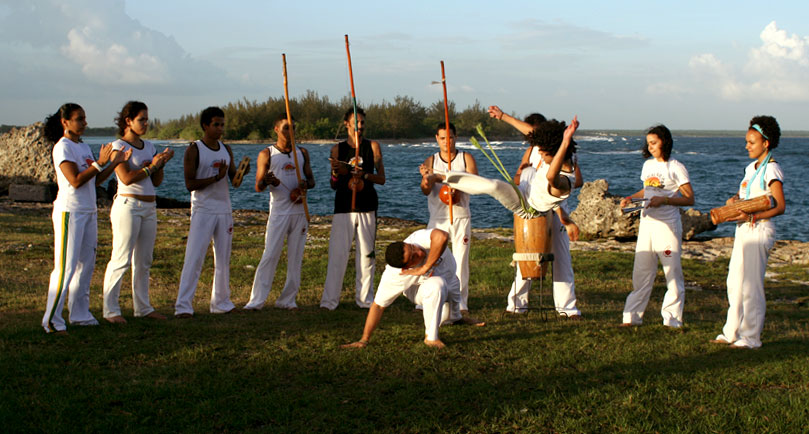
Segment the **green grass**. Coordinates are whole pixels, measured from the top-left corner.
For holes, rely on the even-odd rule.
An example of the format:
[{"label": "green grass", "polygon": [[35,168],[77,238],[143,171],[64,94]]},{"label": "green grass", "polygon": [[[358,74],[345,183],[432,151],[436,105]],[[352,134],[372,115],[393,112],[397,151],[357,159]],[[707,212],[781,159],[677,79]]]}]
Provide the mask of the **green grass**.
[{"label": "green grass", "polygon": [[[207,314],[213,265],[209,253],[197,293],[195,319],[159,322],[132,318],[131,292],[122,289],[121,305],[128,324],[121,326],[69,327],[69,336],[46,335],[40,326],[52,261],[52,226],[46,210],[0,214],[0,377],[0,418],[3,432],[125,431],[130,432],[308,432],[312,431],[455,432],[804,432],[809,421],[809,322],[806,305],[796,301],[806,294],[807,269],[795,266],[778,269],[779,278],[767,282],[768,307],[762,349],[734,350],[706,342],[720,332],[727,306],[724,286],[727,258],[709,263],[683,261],[688,287],[685,313],[686,327],[678,332],[661,326],[659,312],[665,282],[659,274],[643,327],[618,329],[624,300],[631,287],[632,254],[574,252],[578,300],[586,318],[581,321],[543,321],[537,311],[518,317],[502,315],[513,271],[508,265],[513,246],[493,239],[473,242],[470,305],[475,315],[489,322],[486,328],[446,327],[440,331],[447,348],[438,351],[422,345],[423,319],[403,297],[387,309],[371,344],[364,350],[342,350],[339,345],[359,338],[366,312],[353,305],[353,261],[348,266],[340,308],[331,313],[317,309],[327,261],[328,226],[318,223],[310,228],[298,313],[267,308],[259,312],[222,315]],[[183,259],[188,218],[184,211],[161,212],[151,285],[152,302],[160,312],[171,316]],[[231,276],[232,300],[241,307],[248,300],[254,269],[262,252],[265,220],[260,215],[236,221]],[[91,311],[101,319],[101,279],[111,251],[108,212],[99,212],[99,246],[91,293]],[[395,228],[379,228],[379,247],[410,232],[415,227]],[[283,283],[286,257],[281,258],[269,302],[273,301]]]}]

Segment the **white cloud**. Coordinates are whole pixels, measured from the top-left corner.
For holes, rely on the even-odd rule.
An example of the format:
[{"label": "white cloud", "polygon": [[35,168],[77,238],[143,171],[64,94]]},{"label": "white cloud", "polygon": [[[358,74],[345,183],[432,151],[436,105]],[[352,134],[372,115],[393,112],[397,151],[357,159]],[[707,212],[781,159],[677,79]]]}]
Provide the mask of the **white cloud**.
[{"label": "white cloud", "polygon": [[167,65],[155,56],[146,53],[132,54],[126,46],[112,42],[105,47],[100,47],[92,42],[92,32],[90,28],[85,28],[80,31],[72,28],[68,34],[69,43],[61,48],[62,53],[68,58],[79,64],[84,75],[89,79],[108,85],[117,85],[164,84],[168,82],[170,77]]},{"label": "white cloud", "polygon": [[784,30],[778,29],[775,20],[766,26],[760,34],[762,45],[751,49],[745,67],[737,67],[724,63],[714,55],[709,53],[693,56],[689,62],[690,69],[696,76],[697,80],[711,89],[725,99],[733,101],[748,100],[762,100],[786,102],[800,102],[809,101],[809,82],[806,78],[809,74],[809,37],[801,37],[795,34],[790,35]]}]

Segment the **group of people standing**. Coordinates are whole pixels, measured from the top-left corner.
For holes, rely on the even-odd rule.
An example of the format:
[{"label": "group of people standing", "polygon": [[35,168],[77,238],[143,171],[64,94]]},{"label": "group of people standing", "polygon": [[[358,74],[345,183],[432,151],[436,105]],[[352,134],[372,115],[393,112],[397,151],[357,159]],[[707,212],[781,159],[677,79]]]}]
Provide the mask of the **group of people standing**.
[{"label": "group of people standing", "polygon": [[[369,310],[362,338],[347,347],[366,347],[384,311],[401,293],[423,310],[426,345],[442,347],[437,328],[444,323],[486,325],[469,316],[469,254],[472,216],[468,194],[490,194],[513,213],[529,218],[545,213],[552,220],[553,292],[556,311],[566,318],[579,319],[569,241],[577,239],[579,228],[569,215],[566,200],[583,182],[572,139],[579,124],[575,117],[570,125],[535,114],[520,121],[492,105],[488,113],[518,129],[530,144],[511,183],[479,177],[473,155],[455,149],[456,131],[452,123],[435,127],[439,150],[419,167],[430,216],[427,227],[386,248],[386,267],[375,295],[373,289],[378,198],[374,185],[386,183],[380,144],[363,137],[365,114],[361,109],[348,109],[343,119],[349,138],[332,147],[330,187],[336,192],[329,246],[328,268],[320,308],[334,310],[338,305],[351,246],[356,237],[355,303]],[[174,156],[171,148],[158,152],[150,141],[140,138],[148,131],[148,109],[144,103],[130,100],[116,117],[120,139],[102,146],[96,159],[81,137],[87,124],[83,108],[67,103],[46,120],[46,137],[54,143],[53,158],[59,191],[54,207],[55,264],[50,280],[46,310],[41,323],[48,333],[67,333],[62,311],[66,297],[72,325],[98,325],[89,308],[89,285],[94,266],[97,232],[95,187],[115,172],[118,186],[110,215],[113,236],[111,257],[104,276],[103,315],[110,323],[125,323],[118,302],[123,275],[131,266],[134,316],[165,320],[149,303],[149,274],[157,228],[155,188],[163,181],[163,167]],[[643,188],[622,200],[622,208],[633,202],[643,203],[633,271],[633,290],[628,296],[623,314],[623,326],[640,325],[660,259],[668,285],[662,308],[664,326],[683,326],[684,284],[680,261],[682,228],[677,207],[693,205],[695,196],[685,167],[671,156],[673,140],[665,125],[648,129],[642,155],[647,158],[641,173]],[[226,115],[218,107],[209,107],[199,115],[204,137],[188,145],[182,160],[186,187],[191,193],[191,222],[175,308],[175,318],[193,318],[193,300],[207,248],[213,241],[214,273],[210,306],[211,313],[228,313],[237,308],[230,299],[229,271],[233,225],[228,181],[245,174],[249,164],[238,175],[231,148],[222,142]],[[759,347],[765,307],[763,284],[767,258],[776,236],[771,218],[784,212],[783,173],[771,155],[780,140],[780,129],[774,117],[753,117],[746,137],[748,156],[754,160],[746,169],[738,192],[727,203],[767,194],[773,196],[774,208],[749,215],[738,212],[736,237],[728,275],[729,315],[723,331],[713,342],[748,348]],[[296,298],[301,282],[301,268],[308,227],[304,206],[305,191],[316,186],[307,150],[293,145],[293,126],[284,112],[273,123],[277,141],[258,154],[254,187],[257,192],[269,190],[269,212],[263,253],[255,273],[250,298],[244,309],[259,310],[266,304],[285,239],[287,244],[287,277],[275,307],[297,310]],[[523,279],[518,270],[507,298],[507,312],[517,314],[527,311],[530,282]],[[444,199],[450,194],[452,212]]]}]

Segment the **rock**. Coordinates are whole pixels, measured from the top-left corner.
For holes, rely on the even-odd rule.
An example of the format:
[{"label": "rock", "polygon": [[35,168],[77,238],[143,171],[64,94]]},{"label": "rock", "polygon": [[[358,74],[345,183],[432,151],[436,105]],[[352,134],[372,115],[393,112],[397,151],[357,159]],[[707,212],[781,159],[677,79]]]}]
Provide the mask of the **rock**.
[{"label": "rock", "polygon": [[0,193],[7,192],[10,184],[25,184],[46,185],[55,184],[55,174],[52,159],[52,144],[47,141],[44,136],[44,125],[40,122],[28,126],[14,129],[0,136]]},{"label": "rock", "polygon": [[41,184],[11,184],[9,187],[9,198],[15,201],[32,202],[52,202],[54,198],[50,186]]},{"label": "rock", "polygon": [[[620,207],[621,196],[617,196],[608,192],[608,183],[604,178],[590,182],[586,182],[581,189],[578,197],[579,203],[576,210],[570,215],[578,225],[582,235],[592,238],[633,238],[637,236],[640,214],[639,212],[623,214]],[[716,228],[711,222],[709,214],[693,209],[684,210],[680,208],[683,231],[683,239],[689,240],[699,233],[711,230]]]}]

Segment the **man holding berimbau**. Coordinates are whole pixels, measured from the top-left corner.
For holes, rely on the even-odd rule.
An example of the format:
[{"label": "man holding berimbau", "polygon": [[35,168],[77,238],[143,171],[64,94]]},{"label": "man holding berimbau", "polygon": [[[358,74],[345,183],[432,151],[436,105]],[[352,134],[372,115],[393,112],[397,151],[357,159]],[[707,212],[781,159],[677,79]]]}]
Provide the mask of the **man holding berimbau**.
[{"label": "man holding berimbau", "polygon": [[460,310],[460,285],[456,273],[456,265],[452,254],[446,249],[449,237],[448,233],[439,229],[422,229],[413,233],[402,242],[394,242],[387,247],[386,254],[387,265],[376,291],[376,295],[368,313],[362,337],[359,341],[342,346],[346,348],[363,348],[367,346],[374,331],[380,322],[383,312],[401,294],[417,305],[422,305],[425,328],[424,344],[437,348],[444,348],[444,343],[439,339],[438,330],[440,325],[446,323],[482,326],[486,324],[471,318],[462,316]]}]

